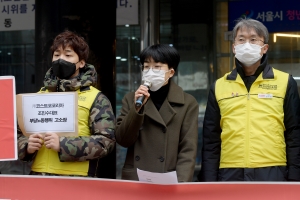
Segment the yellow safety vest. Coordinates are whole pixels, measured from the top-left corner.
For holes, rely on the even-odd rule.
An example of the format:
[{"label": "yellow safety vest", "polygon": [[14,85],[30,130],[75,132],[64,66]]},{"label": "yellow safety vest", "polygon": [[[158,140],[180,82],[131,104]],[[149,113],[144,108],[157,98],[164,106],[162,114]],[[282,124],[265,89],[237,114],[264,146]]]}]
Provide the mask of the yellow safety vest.
[{"label": "yellow safety vest", "polygon": [[[65,175],[76,175],[87,176],[89,165],[89,161],[77,162],[60,162],[58,152],[54,151],[55,150],[48,149],[44,146],[38,151],[38,152],[34,161],[32,165],[32,171],[49,173]],[[78,136],[90,136],[89,121],[90,109],[96,97],[99,92],[99,90],[91,86],[90,85],[90,89],[83,91],[77,90],[78,96]],[[48,92],[47,90],[43,92]]]},{"label": "yellow safety vest", "polygon": [[248,93],[247,89],[242,79],[238,74],[235,80],[230,80],[227,78],[228,72],[224,77],[217,80],[215,88],[215,94],[220,110],[221,118],[220,125],[222,130],[221,137],[222,142],[221,147],[220,168],[253,168],[275,166],[286,166],[286,147],[284,135],[285,128],[284,123],[284,112],[283,107],[289,75],[273,68],[274,78],[264,79],[261,73],[252,85]]}]

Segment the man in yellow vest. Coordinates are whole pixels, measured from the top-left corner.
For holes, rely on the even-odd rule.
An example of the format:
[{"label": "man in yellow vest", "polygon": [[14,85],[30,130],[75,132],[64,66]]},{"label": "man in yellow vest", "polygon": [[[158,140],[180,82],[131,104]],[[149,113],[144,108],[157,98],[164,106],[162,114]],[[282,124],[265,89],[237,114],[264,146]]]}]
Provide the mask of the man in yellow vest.
[{"label": "man in yellow vest", "polygon": [[300,103],[296,81],[287,73],[275,69],[268,64],[268,41],[269,37],[267,28],[259,21],[251,19],[240,19],[233,30],[234,43],[232,47],[235,57],[236,68],[217,80],[211,87],[209,94],[204,121],[203,130],[202,167],[198,177],[199,181],[300,181],[300,128],[299,124]]},{"label": "man in yellow vest", "polygon": [[26,161],[33,161],[30,174],[35,175],[56,175],[92,177],[97,177],[97,167],[100,167],[99,159],[106,156],[114,149],[115,143],[115,136],[114,132],[115,126],[115,118],[111,104],[107,97],[101,92],[95,88],[97,80],[97,73],[94,66],[86,63],[89,53],[89,47],[82,37],[70,31],[65,31],[55,37],[51,47],[52,57],[52,65],[46,74],[44,80],[44,85],[39,92],[61,92],[76,91],[78,95],[78,137],[67,137],[59,136],[55,133],[50,133],[42,134],[36,133],[26,137],[18,130],[19,159]]}]

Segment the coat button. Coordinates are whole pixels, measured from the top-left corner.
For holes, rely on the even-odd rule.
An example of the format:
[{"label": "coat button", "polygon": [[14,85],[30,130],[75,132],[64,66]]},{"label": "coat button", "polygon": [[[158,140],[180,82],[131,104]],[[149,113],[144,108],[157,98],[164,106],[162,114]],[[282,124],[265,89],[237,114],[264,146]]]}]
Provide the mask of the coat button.
[{"label": "coat button", "polygon": [[166,130],[165,126],[163,129],[162,127],[162,132],[165,133],[166,133],[167,128]]},{"label": "coat button", "polygon": [[160,162],[164,162],[164,157],[160,156],[162,157],[159,158]]},{"label": "coat button", "polygon": [[140,157],[139,156],[135,156],[135,160],[138,161],[140,160]]}]

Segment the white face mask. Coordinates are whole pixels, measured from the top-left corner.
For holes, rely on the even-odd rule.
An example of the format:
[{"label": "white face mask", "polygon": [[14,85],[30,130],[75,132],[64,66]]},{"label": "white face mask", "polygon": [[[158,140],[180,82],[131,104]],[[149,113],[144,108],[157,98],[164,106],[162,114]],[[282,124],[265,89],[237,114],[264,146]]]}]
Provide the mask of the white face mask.
[{"label": "white face mask", "polygon": [[255,45],[257,44],[251,44],[248,42],[244,43],[246,44],[241,44],[234,46],[235,50],[235,56],[243,65],[247,67],[252,65],[261,59],[262,55],[260,54],[261,52],[261,48],[265,46]]},{"label": "white face mask", "polygon": [[166,81],[170,80],[169,79],[165,80],[165,73],[166,73],[171,70],[166,71],[164,70],[159,70],[161,71],[154,73],[151,68],[148,72],[143,72],[142,79],[143,83],[144,81],[148,81],[152,83],[151,84],[150,90],[152,91],[156,91],[162,87]]}]

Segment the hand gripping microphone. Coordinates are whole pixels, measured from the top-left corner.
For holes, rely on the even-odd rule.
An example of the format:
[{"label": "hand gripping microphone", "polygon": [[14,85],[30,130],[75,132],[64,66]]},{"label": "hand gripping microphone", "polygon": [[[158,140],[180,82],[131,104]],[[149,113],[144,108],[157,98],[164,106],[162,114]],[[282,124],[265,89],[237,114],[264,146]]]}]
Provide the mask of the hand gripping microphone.
[{"label": "hand gripping microphone", "polygon": [[[146,96],[142,95],[144,96],[139,97],[136,101],[135,105],[138,107],[139,107],[143,104],[144,98]],[[152,82],[146,81],[145,80],[143,85],[147,87],[149,90],[151,86],[151,83]]]}]

